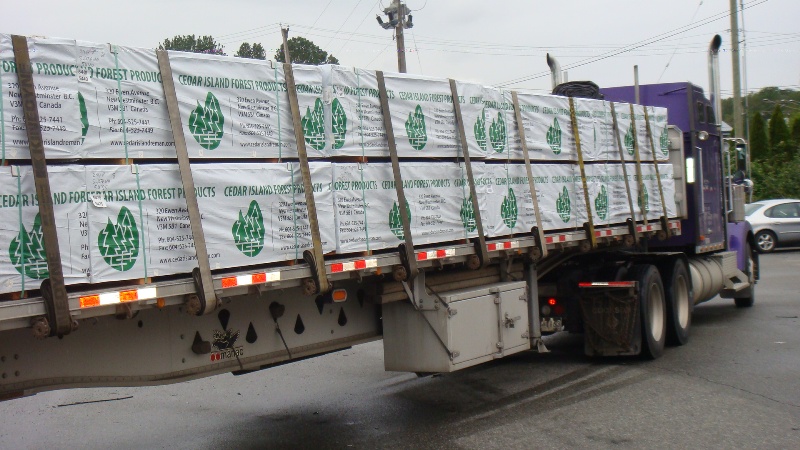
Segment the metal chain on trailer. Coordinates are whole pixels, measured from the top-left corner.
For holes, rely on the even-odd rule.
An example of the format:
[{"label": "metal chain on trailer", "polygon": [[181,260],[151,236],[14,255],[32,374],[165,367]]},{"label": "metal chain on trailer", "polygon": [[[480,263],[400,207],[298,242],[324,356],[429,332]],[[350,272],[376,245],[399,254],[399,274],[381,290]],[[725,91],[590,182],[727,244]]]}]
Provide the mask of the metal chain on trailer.
[{"label": "metal chain on trailer", "polygon": [[[69,334],[73,329],[73,322],[70,312],[64,279],[53,204],[37,101],[27,40],[26,36],[12,35],[12,42],[23,109],[24,120],[29,147],[43,235],[48,269],[48,278],[43,281],[40,287],[45,306],[48,324],[41,327],[40,337]],[[20,226],[20,234],[24,230]],[[22,277],[26,276],[23,270]]]},{"label": "metal chain on trailer", "polygon": [[592,249],[597,248],[597,242],[594,228],[590,196],[588,190],[580,138],[579,128],[576,113],[575,101],[573,97],[569,97],[570,117],[576,148],[584,193],[584,199],[586,207],[587,217],[588,221],[586,225],[587,227],[587,235]]},{"label": "metal chain on trailer", "polygon": [[660,218],[661,223],[665,233],[669,236],[670,232],[668,225],[667,213],[660,174],[658,162],[656,156],[656,149],[654,139],[652,132],[648,110],[646,106],[644,108],[645,114],[646,130],[646,134],[652,150],[654,167],[656,175],[659,192],[662,208],[662,215]]},{"label": "metal chain on trailer", "polygon": [[399,251],[400,257],[406,272],[405,277],[399,277],[410,281],[417,275],[417,262],[413,242],[410,225],[409,213],[402,180],[395,137],[393,130],[388,98],[383,71],[376,71],[383,119],[391,160],[399,210],[403,229],[405,244],[401,244]]},{"label": "metal chain on trailer", "polygon": [[458,92],[456,80],[449,79],[456,121],[458,131],[460,140],[460,148],[464,161],[470,191],[470,195],[478,236],[476,244],[477,248],[476,253],[479,259],[479,265],[476,269],[484,266],[488,261],[488,254],[477,194],[475,187],[474,179],[465,128],[458,96]]},{"label": "metal chain on trailer", "polygon": [[[206,244],[199,209],[181,117],[169,57],[168,50],[156,50],[159,69],[162,76],[162,84],[177,155],[178,166],[184,192],[198,265],[192,272],[193,279],[197,285],[197,297],[199,301],[198,315],[211,314],[219,303],[214,289]],[[189,308],[193,310],[194,306],[190,304]]]},{"label": "metal chain on trailer", "polygon": [[304,189],[313,247],[311,251],[307,250],[303,253],[304,260],[309,264],[316,289],[316,293],[306,291],[307,294],[326,293],[330,291],[331,287],[327,277],[323,253],[312,183],[299,107],[292,64],[284,62],[284,73],[292,116],[300,167]]},{"label": "metal chain on trailer", "polygon": [[530,157],[525,134],[524,126],[518,99],[518,95],[516,91],[511,91],[512,100],[518,132],[520,139],[520,143],[526,169],[526,174],[528,179],[528,183],[536,218],[536,235],[538,240],[538,244],[543,258],[547,256],[548,252],[542,224],[537,192],[530,162]]},{"label": "metal chain on trailer", "polygon": [[616,111],[614,102],[610,102],[612,119],[612,130],[615,137],[615,142],[622,165],[623,175],[625,182],[626,190],[630,211],[631,222],[630,226],[631,232],[634,238],[634,242],[638,243],[639,241],[638,231],[636,226],[635,211],[632,198],[626,163],[625,163],[622,139],[620,135]]}]

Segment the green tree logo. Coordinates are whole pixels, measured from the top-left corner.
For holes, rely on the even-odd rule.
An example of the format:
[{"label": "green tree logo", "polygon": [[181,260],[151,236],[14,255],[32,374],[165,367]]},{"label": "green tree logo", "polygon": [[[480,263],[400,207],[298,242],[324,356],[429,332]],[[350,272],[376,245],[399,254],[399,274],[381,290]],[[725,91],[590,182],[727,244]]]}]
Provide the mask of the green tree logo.
[{"label": "green tree logo", "polygon": [[305,115],[301,120],[305,141],[309,145],[314,149],[320,151],[324,149],[325,145],[324,114],[322,101],[316,98],[313,111],[309,106]]},{"label": "green tree logo", "polygon": [[417,105],[414,113],[410,113],[405,124],[406,131],[411,145],[415,150],[422,150],[425,146],[427,142],[427,134],[424,114],[420,105]]},{"label": "green tree logo", "polygon": [[89,128],[88,115],[84,97],[83,97],[82,93],[78,92],[78,98],[80,117],[80,121],[82,125],[81,134],[81,144],[83,144]]},{"label": "green tree logo", "polygon": [[36,213],[30,233],[26,231],[23,224],[19,233],[11,242],[9,248],[9,254],[11,262],[19,273],[30,278],[37,279],[44,279],[49,277],[49,273],[47,263],[40,214]]},{"label": "green tree logo", "polygon": [[[404,238],[404,233],[402,220],[400,210],[398,206],[397,202],[394,202],[389,215],[389,226],[391,231],[398,239],[403,240]],[[412,218],[411,211],[407,200],[406,203],[406,209],[408,213],[409,221],[410,222]]]},{"label": "green tree logo", "polygon": [[558,118],[554,118],[554,124],[548,128],[546,135],[546,139],[547,143],[556,155],[560,154],[562,150],[562,135],[561,128],[557,119]]},{"label": "green tree logo", "polygon": [[558,197],[556,203],[556,210],[562,221],[566,223],[570,221],[571,215],[571,204],[570,200],[569,193],[566,186],[564,186],[562,192]]},{"label": "green tree logo", "polygon": [[518,217],[518,208],[515,194],[513,189],[509,188],[507,196],[505,196],[501,204],[501,217],[504,223],[508,228],[513,229],[516,224]]},{"label": "green tree logo", "polygon": [[626,148],[629,155],[632,156],[634,155],[634,146],[635,142],[634,139],[633,122],[631,122],[629,127],[625,135],[624,140],[624,144]]},{"label": "green tree logo", "polygon": [[332,149],[338,150],[344,147],[347,127],[347,117],[344,108],[338,98],[334,98],[331,105],[331,116],[333,140],[332,145]]},{"label": "green tree logo", "polygon": [[501,153],[505,150],[507,134],[505,121],[500,112],[498,112],[497,119],[493,119],[489,131],[489,135],[491,146],[497,153]]},{"label": "green tree logo", "polygon": [[197,102],[197,108],[192,111],[189,118],[189,129],[192,135],[200,146],[208,150],[213,150],[217,148],[221,142],[223,132],[224,118],[217,98],[210,92],[208,92],[204,106]]},{"label": "green tree logo", "polygon": [[483,108],[473,128],[474,134],[476,141],[483,152],[487,152],[486,143],[486,127],[485,112],[485,108]]},{"label": "green tree logo", "polygon": [[601,185],[601,189],[594,202],[595,206],[595,210],[599,217],[603,220],[607,219],[608,209],[608,194],[605,185]]},{"label": "green tree logo", "polygon": [[660,149],[663,154],[663,155],[667,156],[669,152],[669,139],[666,126],[664,127],[660,136],[659,142],[660,144]]},{"label": "green tree logo", "polygon": [[477,226],[475,218],[474,209],[473,204],[470,198],[464,198],[462,202],[460,213],[461,220],[464,227],[467,232],[472,232],[476,230]]},{"label": "green tree logo", "polygon": [[123,206],[118,215],[116,224],[109,218],[106,226],[98,235],[98,242],[99,250],[106,263],[114,269],[120,271],[126,271],[131,269],[134,265],[138,256],[139,250],[139,231],[133,215],[129,209]]},{"label": "green tree logo", "polygon": [[638,204],[642,212],[647,213],[650,211],[649,198],[647,187],[643,183],[642,190],[639,195]]},{"label": "green tree logo", "polygon": [[232,233],[236,247],[246,256],[250,257],[254,257],[260,253],[264,246],[265,230],[262,212],[257,201],[252,200],[245,216],[240,209],[239,213],[238,220],[234,222],[232,229]]}]

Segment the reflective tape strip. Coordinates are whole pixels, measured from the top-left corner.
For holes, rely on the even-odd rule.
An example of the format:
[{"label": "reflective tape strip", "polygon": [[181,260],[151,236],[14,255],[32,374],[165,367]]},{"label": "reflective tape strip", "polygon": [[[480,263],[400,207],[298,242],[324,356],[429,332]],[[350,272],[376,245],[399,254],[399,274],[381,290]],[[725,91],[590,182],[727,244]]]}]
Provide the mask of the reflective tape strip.
[{"label": "reflective tape strip", "polygon": [[358,270],[362,270],[377,267],[377,259],[365,259],[339,263],[334,263],[330,265],[330,273],[337,273]]},{"label": "reflective tape strip", "polygon": [[598,237],[603,237],[612,236],[612,231],[611,229],[607,229],[605,230],[599,230],[595,231],[595,236]]},{"label": "reflective tape strip", "polygon": [[438,259],[455,256],[455,248],[450,248],[448,249],[441,249],[422,252],[417,253],[417,260],[420,261]]},{"label": "reflective tape strip", "polygon": [[79,304],[80,308],[85,308],[123,303],[143,300],[152,299],[157,297],[157,291],[155,287],[139,289],[109,292],[79,297]]},{"label": "reflective tape strip", "polygon": [[644,225],[641,225],[637,226],[637,231],[640,232],[645,232],[654,231],[654,229],[655,229],[653,225],[649,225],[643,226]]},{"label": "reflective tape strip", "polygon": [[272,282],[280,281],[281,277],[280,272],[269,272],[265,273],[257,273],[224,278],[221,281],[222,288],[227,288]]},{"label": "reflective tape strip", "polygon": [[679,221],[672,221],[674,222],[669,222],[669,228],[674,229],[680,229],[681,227],[681,226]]},{"label": "reflective tape strip", "polygon": [[601,287],[634,287],[636,282],[630,281],[615,281],[613,282],[580,282],[578,286],[582,288]]},{"label": "reflective tape strip", "polygon": [[547,236],[546,239],[546,243],[548,244],[560,242],[566,242],[567,240],[567,236],[565,235],[557,235],[553,236]]},{"label": "reflective tape strip", "polygon": [[520,246],[519,241],[507,241],[505,242],[493,242],[487,244],[487,249],[490,251],[503,250],[519,248]]}]

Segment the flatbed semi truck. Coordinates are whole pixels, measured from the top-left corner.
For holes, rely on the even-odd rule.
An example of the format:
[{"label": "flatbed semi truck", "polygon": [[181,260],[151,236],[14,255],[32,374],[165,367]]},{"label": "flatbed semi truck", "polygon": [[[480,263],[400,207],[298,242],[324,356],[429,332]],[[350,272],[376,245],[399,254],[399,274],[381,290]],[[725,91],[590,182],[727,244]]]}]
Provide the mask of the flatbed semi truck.
[{"label": "flatbed semi truck", "polygon": [[[276,145],[292,155],[243,160],[236,167],[212,156],[223,135],[224,98],[211,92],[188,107],[179,100],[181,89],[207,84],[220,88],[270,86],[269,81],[191,75],[181,70],[185,63],[236,69],[239,59],[158,51],[150,55],[158,70],[136,71],[138,79],[156,83],[159,93],[141,97],[125,83],[135,71],[119,64],[125,52],[115,45],[71,43],[75,65],[38,60],[53,40],[4,35],[0,42],[5,118],[1,118],[4,142],[24,132],[24,158],[3,148],[4,170],[13,181],[29,176],[35,186],[35,223],[24,227],[22,181],[17,181],[8,208],[19,214],[20,228],[4,235],[17,278],[7,282],[0,306],[0,397],[7,399],[48,390],[79,387],[155,385],[226,373],[242,374],[383,339],[386,369],[422,374],[453,371],[523,351],[547,352],[542,336],[564,330],[584,334],[586,354],[660,356],[666,344],[687,343],[693,306],[720,294],[743,307],[752,306],[759,266],[751,232],[743,219],[744,187],[733,184],[716,109],[697,86],[686,82],[641,86],[641,106],[633,106],[634,88],[606,88],[597,121],[606,128],[608,157],[591,161],[589,139],[597,147],[598,126],[587,129],[580,98],[543,97],[564,106],[547,124],[535,123],[541,110],[519,92],[499,91],[500,103],[472,93],[477,88],[447,80],[352,70],[357,88],[313,88],[295,81],[318,69],[267,62],[256,68],[273,74],[280,96],[276,104],[238,98],[239,113],[255,115],[245,130],[266,130],[270,112],[287,138]],[[179,225],[154,228],[168,244],[166,268],[132,280],[105,276],[94,263],[74,281],[65,248],[65,235],[56,218],[62,172],[80,171],[78,187],[90,211],[103,211],[121,196],[86,187],[103,173],[88,169],[88,164],[119,167],[139,185],[127,201],[148,201],[147,189],[171,172],[180,183],[174,190],[157,189],[159,199],[179,191],[183,207],[161,213],[181,216]],[[203,203],[209,191],[195,162],[212,154],[205,166],[235,179],[246,163],[288,164],[292,187],[283,210],[241,209],[232,231],[239,252],[251,257],[264,250],[258,226],[281,214],[294,221],[285,258],[258,264],[219,267],[209,227],[215,212]],[[82,87],[107,81],[108,111],[121,115],[97,126],[124,136],[125,161],[57,154],[50,132],[76,133],[75,142],[92,139],[92,101],[80,95],[76,130],[63,129],[48,109],[74,94],[40,81],[45,71]],[[365,221],[378,200],[365,201],[371,180],[364,167],[382,165],[388,174],[382,182],[394,201],[387,224],[396,242],[380,247],[364,223],[366,251],[337,252],[325,246],[326,234],[342,245],[349,212]],[[134,263],[125,258],[148,248],[144,219],[123,207],[114,221],[100,222],[100,256],[88,254],[120,272]],[[450,161],[461,170],[458,199],[442,183],[415,181],[407,167],[435,163],[402,149],[440,138],[454,142]],[[359,120],[362,151],[367,136],[383,139],[384,155],[330,158],[333,214],[328,214],[312,151],[336,146]],[[436,218],[423,212],[438,202],[456,204],[464,238],[437,241],[413,227]],[[155,159],[137,153],[129,132],[152,125],[172,141]],[[544,191],[542,171],[569,170],[579,195]],[[555,165],[531,157],[529,133],[541,126]],[[407,114],[396,111],[409,98],[441,102],[433,121],[418,107]],[[397,85],[421,80],[441,86],[443,94],[404,95]],[[601,222],[614,199],[601,180],[615,176],[622,220]],[[357,120],[345,121],[338,95],[345,90],[357,97]],[[546,200],[563,220],[561,228],[543,225]],[[487,215],[495,206],[507,231],[493,234]],[[162,163],[166,154],[171,166],[147,179],[148,163]],[[490,160],[506,146],[515,147],[518,157]],[[525,210],[531,214],[525,230],[511,232]],[[510,167],[517,171],[522,194],[513,194]],[[320,100],[301,110],[302,95],[319,94]],[[653,130],[657,111],[665,111],[663,129]],[[360,179],[343,184],[346,164]],[[336,197],[351,185],[361,198]],[[433,136],[439,120],[453,131]],[[585,211],[580,222],[563,219],[580,210]],[[298,242],[298,216],[308,233]],[[102,57],[114,62],[110,69],[98,66]],[[363,125],[367,119],[380,126],[376,132]],[[576,158],[558,162],[569,148]],[[500,202],[487,185],[503,191]],[[375,86],[360,84],[371,75]]]}]

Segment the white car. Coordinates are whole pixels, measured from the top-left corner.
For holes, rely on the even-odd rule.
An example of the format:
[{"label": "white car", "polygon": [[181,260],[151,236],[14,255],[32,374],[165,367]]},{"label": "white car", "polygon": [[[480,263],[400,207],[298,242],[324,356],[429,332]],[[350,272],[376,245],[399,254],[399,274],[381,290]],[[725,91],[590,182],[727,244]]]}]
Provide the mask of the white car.
[{"label": "white car", "polygon": [[751,224],[755,238],[757,250],[762,253],[772,252],[777,246],[800,245],[800,200],[792,199],[775,199],[755,202],[746,206],[745,210],[747,221]]}]

